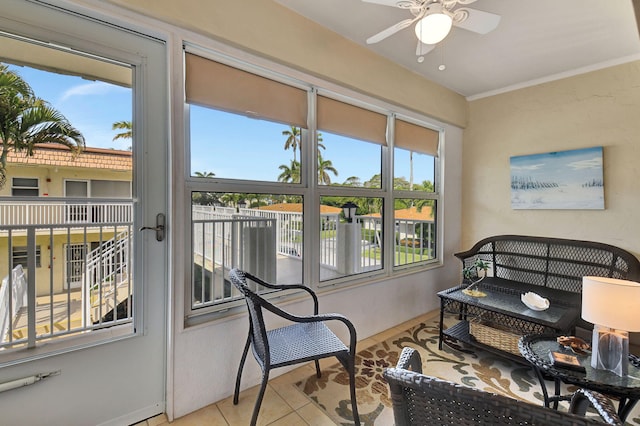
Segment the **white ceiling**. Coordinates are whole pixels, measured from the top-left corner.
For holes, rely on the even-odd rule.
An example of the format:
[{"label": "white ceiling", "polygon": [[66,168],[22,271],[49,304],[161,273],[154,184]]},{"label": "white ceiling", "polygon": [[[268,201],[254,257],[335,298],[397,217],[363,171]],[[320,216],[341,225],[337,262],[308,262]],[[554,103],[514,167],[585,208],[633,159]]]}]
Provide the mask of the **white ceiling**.
[{"label": "white ceiling", "polygon": [[[640,40],[631,0],[478,0],[467,7],[501,15],[501,20],[496,30],[484,35],[454,27],[448,37],[426,55],[423,63],[418,63],[416,53],[417,40],[412,26],[401,31],[376,44],[366,45],[365,39],[402,20],[413,17],[409,11],[355,0],[274,0],[284,6],[401,65],[469,98],[474,98],[619,63],[640,59]],[[437,70],[440,64],[447,66],[444,71]]]}]

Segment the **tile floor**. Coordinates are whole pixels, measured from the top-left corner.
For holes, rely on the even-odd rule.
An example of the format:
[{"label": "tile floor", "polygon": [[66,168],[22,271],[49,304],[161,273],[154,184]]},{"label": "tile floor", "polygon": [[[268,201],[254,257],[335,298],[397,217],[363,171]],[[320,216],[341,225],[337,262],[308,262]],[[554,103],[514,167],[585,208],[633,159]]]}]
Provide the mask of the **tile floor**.
[{"label": "tile floor", "polygon": [[[336,424],[318,408],[295,387],[296,382],[314,374],[315,370],[311,362],[296,369],[270,380],[267,388],[258,419],[258,425],[265,426],[332,426]],[[165,415],[160,415],[137,424],[134,426],[166,426],[170,425],[183,426],[244,426],[249,424],[258,390],[258,385],[241,392],[238,405],[233,405],[232,396],[203,408],[188,415],[177,419],[169,423]],[[434,318],[439,312],[434,311],[401,324],[359,342],[356,349],[360,350],[382,341],[410,327],[428,319]],[[329,358],[322,361],[320,367],[331,365],[338,361],[334,358]],[[254,361],[249,358],[247,362]]]}]

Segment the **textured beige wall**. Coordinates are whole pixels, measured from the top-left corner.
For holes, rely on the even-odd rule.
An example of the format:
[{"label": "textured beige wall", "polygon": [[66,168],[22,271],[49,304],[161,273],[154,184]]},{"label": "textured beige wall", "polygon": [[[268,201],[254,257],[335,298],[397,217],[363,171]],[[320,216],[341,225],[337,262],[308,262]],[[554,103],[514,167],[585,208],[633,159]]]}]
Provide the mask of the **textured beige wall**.
[{"label": "textured beige wall", "polygon": [[[463,227],[462,244],[465,249],[479,239],[490,235],[511,233],[592,240],[612,244],[628,250],[640,258],[640,222],[637,217],[640,205],[640,62],[634,62],[594,72],[470,102],[470,121],[463,138]],[[594,146],[604,146],[605,210],[512,210],[510,203],[510,179],[509,160],[511,156],[584,148]]]},{"label": "textured beige wall", "polygon": [[324,28],[270,0],[233,1],[223,0],[109,0],[109,2],[134,10],[157,19],[210,37],[286,65],[337,83],[365,94],[397,104],[454,125],[464,127],[467,122],[467,102],[462,96],[417,75]]}]

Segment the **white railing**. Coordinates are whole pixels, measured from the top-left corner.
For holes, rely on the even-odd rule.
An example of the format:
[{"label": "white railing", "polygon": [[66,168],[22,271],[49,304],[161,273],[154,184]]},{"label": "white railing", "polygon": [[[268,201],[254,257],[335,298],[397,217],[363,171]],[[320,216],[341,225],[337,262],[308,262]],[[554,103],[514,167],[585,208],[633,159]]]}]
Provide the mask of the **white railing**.
[{"label": "white railing", "polygon": [[231,218],[223,218],[213,219],[217,213],[201,212],[193,212],[192,229],[192,247],[194,267],[192,283],[193,307],[198,308],[239,297],[238,292],[232,289],[227,277],[229,269],[236,267],[251,271],[269,282],[276,282],[276,219],[241,216],[237,215]]},{"label": "white railing", "polygon": [[45,201],[39,199],[35,202],[29,201],[0,201],[0,217],[3,225],[50,225],[84,223],[132,222],[132,202],[102,202],[94,200],[85,202],[66,202],[61,200]]},{"label": "white railing", "polygon": [[126,229],[87,254],[82,278],[83,300],[85,310],[83,321],[101,322],[105,314],[112,311],[121,302],[129,297],[132,292],[130,276],[132,260],[130,256],[131,241],[129,229]]},{"label": "white railing", "polygon": [[[14,285],[2,286],[14,296],[22,301],[7,308],[7,301],[0,305],[0,319],[9,314],[13,319],[7,322],[0,349],[23,347],[33,348],[40,342],[121,324],[131,323],[133,314],[128,304],[120,314],[116,308],[119,304],[130,303],[134,283],[130,275],[132,246],[131,235],[132,222],[124,223],[100,223],[39,225],[10,225],[0,224],[0,237],[5,258],[14,259],[11,255],[18,246],[21,251],[27,248],[26,260],[22,258],[21,263],[34,266],[25,269],[26,285],[26,304],[21,288],[16,288],[14,279],[6,280]],[[88,257],[89,248],[103,246],[100,257]],[[86,307],[92,303],[92,312]]]},{"label": "white railing", "polygon": [[0,288],[0,342],[5,342],[7,338],[10,327],[21,308],[27,304],[27,283],[22,265],[17,265],[2,281]]}]

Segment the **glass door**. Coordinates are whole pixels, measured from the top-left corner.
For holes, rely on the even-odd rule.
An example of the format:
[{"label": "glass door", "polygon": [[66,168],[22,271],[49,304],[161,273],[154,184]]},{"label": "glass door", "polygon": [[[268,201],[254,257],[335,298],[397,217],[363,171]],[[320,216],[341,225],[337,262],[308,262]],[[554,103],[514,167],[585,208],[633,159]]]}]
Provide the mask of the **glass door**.
[{"label": "glass door", "polygon": [[[157,241],[153,232],[138,232],[142,226],[154,227],[157,213],[167,214],[168,181],[166,173],[168,142],[166,47],[163,42],[87,17],[87,10],[79,14],[38,2],[7,0],[0,22],[0,73],[22,83],[8,90],[18,100],[12,107],[17,117],[28,117],[21,105],[39,113],[42,120],[31,127],[36,133],[44,123],[54,121],[59,131],[55,136],[45,135],[34,145],[17,137],[0,143],[12,146],[0,176],[0,280],[0,384],[20,378],[48,377],[22,389],[4,392],[0,404],[4,424],[131,424],[165,411],[166,390],[167,240]],[[37,193],[27,197],[12,193],[12,182],[33,182]],[[13,261],[15,247],[24,251],[24,261]],[[24,410],[36,401],[37,410]],[[94,182],[97,196],[91,195]]]}]

